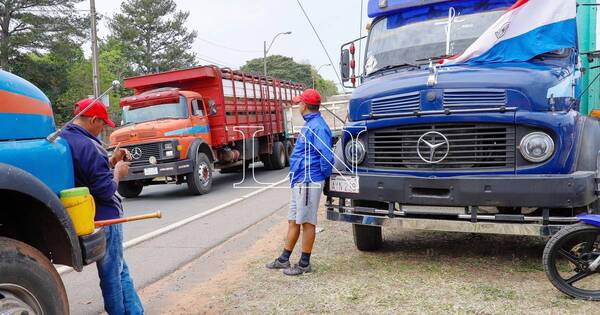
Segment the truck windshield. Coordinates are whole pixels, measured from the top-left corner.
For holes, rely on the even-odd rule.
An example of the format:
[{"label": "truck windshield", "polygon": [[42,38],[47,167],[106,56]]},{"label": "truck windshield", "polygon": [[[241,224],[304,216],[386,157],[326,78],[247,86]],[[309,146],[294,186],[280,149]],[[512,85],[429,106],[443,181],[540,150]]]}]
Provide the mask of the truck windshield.
[{"label": "truck windshield", "polygon": [[[433,19],[407,24],[402,22],[407,20],[401,16],[388,16],[376,22],[370,32],[365,62],[365,71],[367,75],[383,68],[406,64],[413,65],[427,63],[422,60],[446,55],[448,47],[450,56],[464,51],[471,44],[505,12],[505,10],[498,10],[482,12],[465,15],[461,15],[458,9],[451,8],[449,13],[444,14],[441,18]],[[450,33],[446,32],[450,23]]]},{"label": "truck windshield", "polygon": [[135,107],[125,106],[123,109],[123,124],[139,123],[160,119],[182,119],[188,117],[188,110],[187,99],[181,95],[179,103],[167,103],[141,107]]}]

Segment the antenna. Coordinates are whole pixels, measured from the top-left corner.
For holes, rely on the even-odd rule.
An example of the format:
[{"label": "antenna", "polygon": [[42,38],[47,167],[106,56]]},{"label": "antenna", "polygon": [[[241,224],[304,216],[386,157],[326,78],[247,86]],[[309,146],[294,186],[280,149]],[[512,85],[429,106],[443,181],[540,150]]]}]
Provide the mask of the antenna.
[{"label": "antenna", "polygon": [[85,108],[76,115],[70,120],[61,128],[54,132],[49,135],[46,139],[48,142],[52,143],[58,138],[65,128],[69,125],[75,120],[81,116],[96,103],[107,94],[111,91],[116,91],[120,88],[121,84],[118,80],[114,80],[112,83],[110,88],[105,91],[100,95],[91,103]]}]

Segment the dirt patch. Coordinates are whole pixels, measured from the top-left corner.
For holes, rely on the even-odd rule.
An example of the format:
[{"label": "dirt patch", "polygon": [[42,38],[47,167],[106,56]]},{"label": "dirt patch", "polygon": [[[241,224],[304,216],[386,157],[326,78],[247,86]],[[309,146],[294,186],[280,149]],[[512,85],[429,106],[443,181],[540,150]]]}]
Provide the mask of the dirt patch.
[{"label": "dirt patch", "polygon": [[[543,274],[541,259],[544,243],[538,238],[431,232],[415,232],[384,228],[385,246],[380,252],[367,253],[356,250],[352,241],[351,225],[333,222],[321,219],[322,232],[318,234],[312,261],[315,272],[295,278],[285,276],[279,271],[265,270],[264,263],[279,255],[285,224],[259,245],[261,252],[252,250],[253,258],[244,264],[237,264],[234,280],[228,282],[226,272],[205,285],[206,290],[214,290],[211,286],[236,284],[226,290],[212,291],[205,308],[210,312],[232,314],[258,314],[279,313],[304,314],[308,313],[389,314],[417,313],[422,314],[529,314],[533,313],[554,314],[597,314],[600,304],[570,299],[554,289]],[[291,258],[294,262],[298,259],[299,251],[298,247]],[[239,266],[246,266],[240,274]],[[198,289],[198,294],[207,293]]]}]

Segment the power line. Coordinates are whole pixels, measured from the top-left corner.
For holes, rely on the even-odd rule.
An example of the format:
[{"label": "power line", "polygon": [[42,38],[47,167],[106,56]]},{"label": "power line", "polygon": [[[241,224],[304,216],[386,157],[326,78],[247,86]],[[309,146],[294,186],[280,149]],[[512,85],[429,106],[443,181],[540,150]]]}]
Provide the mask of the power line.
[{"label": "power line", "polygon": [[197,37],[197,39],[215,46],[237,52],[244,53],[258,53],[263,51],[255,50],[243,50],[226,46],[209,40],[202,38]]},{"label": "power line", "polygon": [[300,0],[297,0],[297,2],[304,15],[312,28],[324,51],[328,58],[334,69],[334,71],[339,82],[342,87],[342,90],[344,90],[343,83],[339,74],[335,66],[333,66],[334,64],[326,48],[317,31],[306,12],[301,3]]}]

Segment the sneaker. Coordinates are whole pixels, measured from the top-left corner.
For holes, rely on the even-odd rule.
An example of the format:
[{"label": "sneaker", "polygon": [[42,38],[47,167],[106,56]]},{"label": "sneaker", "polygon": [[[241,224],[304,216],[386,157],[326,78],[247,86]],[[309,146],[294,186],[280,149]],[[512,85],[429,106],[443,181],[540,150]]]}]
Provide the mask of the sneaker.
[{"label": "sneaker", "polygon": [[283,272],[285,275],[292,276],[296,276],[300,275],[304,273],[308,273],[312,272],[312,269],[310,263],[308,266],[304,267],[301,266],[297,264],[294,264],[294,266],[283,270]]},{"label": "sneaker", "polygon": [[266,268],[269,269],[286,269],[291,267],[289,266],[291,266],[289,261],[283,262],[283,263],[279,261],[278,257],[277,259],[274,260],[274,261],[267,264],[266,263]]}]

